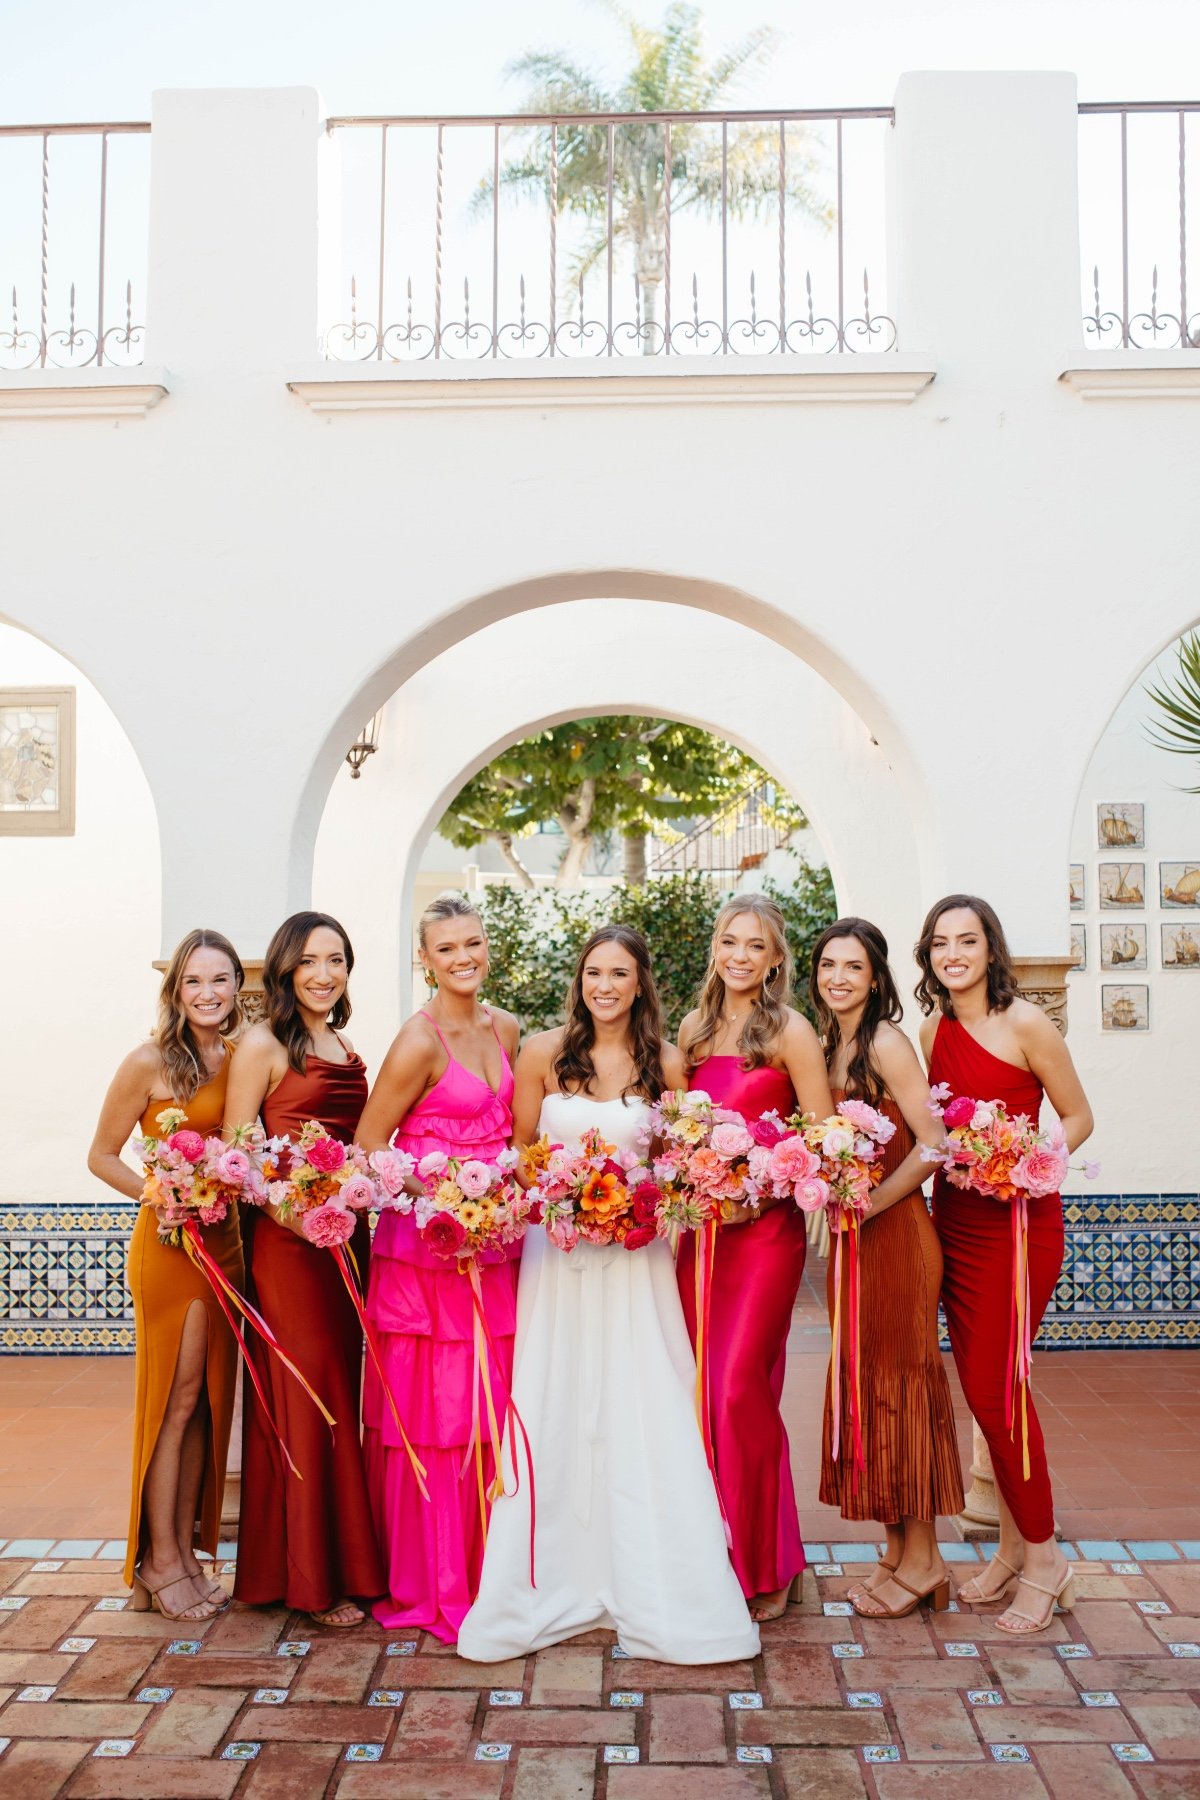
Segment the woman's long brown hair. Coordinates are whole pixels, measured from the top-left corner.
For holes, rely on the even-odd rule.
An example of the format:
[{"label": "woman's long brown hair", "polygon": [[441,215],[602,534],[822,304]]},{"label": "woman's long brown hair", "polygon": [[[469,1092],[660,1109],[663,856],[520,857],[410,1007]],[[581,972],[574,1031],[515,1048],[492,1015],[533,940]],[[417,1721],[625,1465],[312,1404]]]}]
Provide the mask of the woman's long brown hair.
[{"label": "woman's long brown hair", "polygon": [[[294,991],[293,975],[301,960],[309,937],[316,929],[327,928],[341,938],[344,947],[348,977],[354,966],[353,948],[345,930],[333,916],[314,911],[304,911],[291,916],[276,930],[267,948],[262,975],[267,1024],[287,1053],[289,1065],[299,1073],[305,1074],[308,1036]],[[348,1024],[352,1011],[347,988],[328,1014],[328,1022],[335,1030]]]},{"label": "woman's long brown hair", "polygon": [[690,1074],[709,1054],[720,1030],[726,999],[725,983],[716,968],[716,952],[720,939],[733,919],[743,913],[752,913],[758,920],[764,937],[772,944],[772,965],[738,1040],[745,1070],[766,1066],[785,1027],[794,984],[794,962],[786,937],[786,921],[777,903],[762,894],[738,894],[723,906],[714,925],[709,962],[697,1000],[698,1021],[685,1053]]},{"label": "woman's long brown hair", "polygon": [[1019,995],[1019,986],[1003,927],[993,907],[980,897],[966,894],[953,894],[942,899],[929,910],[913,953],[922,974],[914,991],[922,1012],[928,1016],[939,1006],[943,1017],[956,1018],[950,993],[934,974],[932,963],[932,942],[941,916],[951,910],[971,910],[979,920],[988,949],[987,990],[989,1012],[1007,1010]]},{"label": "woman's long brown hair", "polygon": [[561,1045],[553,1067],[560,1090],[588,1095],[597,1076],[591,1054],[595,1041],[595,1022],[582,997],[582,975],[590,957],[600,945],[613,942],[628,952],[638,971],[638,990],[629,1018],[634,1079],[624,1088],[622,1096],[633,1094],[654,1102],[666,1088],[662,1065],[662,1034],[661,1005],[654,980],[648,947],[640,932],[630,926],[611,924],[594,931],[580,954],[567,999],[567,1015]]},{"label": "woman's long brown hair", "polygon": [[224,935],[210,929],[199,928],[189,932],[174,950],[164,974],[158,1001],[156,1025],[152,1035],[160,1053],[167,1087],[173,1100],[187,1105],[207,1078],[189,1023],[179,1000],[186,963],[196,949],[207,948],[215,950],[229,958],[235,976],[236,992],[231,1011],[217,1028],[223,1036],[233,1035],[240,1027],[242,1014],[240,995],[244,980],[244,969],[235,949]]},{"label": "woman's long brown hair", "polygon": [[878,1107],[886,1097],[886,1089],[873,1059],[874,1036],[881,1022],[898,1024],[904,1012],[888,960],[888,945],[879,927],[864,919],[853,916],[839,919],[822,933],[813,951],[809,980],[809,991],[828,1070],[832,1068],[843,1043],[840,1020],[820,992],[818,978],[820,961],[830,943],[838,939],[851,938],[861,946],[871,969],[871,989],[853,1041],[855,1046],[847,1065],[845,1093]]}]

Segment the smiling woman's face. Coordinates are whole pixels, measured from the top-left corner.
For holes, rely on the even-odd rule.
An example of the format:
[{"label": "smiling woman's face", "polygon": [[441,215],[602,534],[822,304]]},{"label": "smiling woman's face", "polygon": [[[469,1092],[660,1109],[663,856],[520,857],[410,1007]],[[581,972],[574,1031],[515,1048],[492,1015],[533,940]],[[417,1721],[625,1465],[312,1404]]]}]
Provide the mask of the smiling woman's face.
[{"label": "smiling woman's face", "polygon": [[345,992],[348,979],[347,957],[344,942],[339,934],[326,926],[319,926],[308,935],[301,958],[292,975],[293,989],[298,1005],[311,1014],[325,1018]]},{"label": "smiling woman's face", "polygon": [[985,932],[977,914],[971,908],[953,908],[941,913],[935,923],[930,943],[930,962],[935,977],[951,995],[964,993],[986,979],[990,958]]},{"label": "smiling woman's face", "polygon": [[427,927],[420,955],[423,966],[435,977],[438,988],[465,997],[473,996],[482,985],[489,971],[488,942],[482,923],[476,914],[452,916],[432,923]]},{"label": "smiling woman's face", "polygon": [[605,941],[595,946],[584,963],[580,977],[580,990],[585,1005],[596,1021],[609,1023],[629,1016],[639,992],[639,977],[636,963],[631,953],[617,941]]}]

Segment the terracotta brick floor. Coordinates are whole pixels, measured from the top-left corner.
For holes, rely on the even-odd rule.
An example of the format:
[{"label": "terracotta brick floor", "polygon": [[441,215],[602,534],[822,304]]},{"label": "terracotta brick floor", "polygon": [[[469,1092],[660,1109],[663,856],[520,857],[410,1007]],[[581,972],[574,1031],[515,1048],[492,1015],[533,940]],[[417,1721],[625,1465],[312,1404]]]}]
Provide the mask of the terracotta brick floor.
[{"label": "terracotta brick floor", "polygon": [[[1194,1357],[1185,1352],[1059,1353],[1037,1358],[1036,1383],[1052,1455],[1060,1521],[1076,1570],[1077,1608],[1027,1644],[1004,1638],[985,1609],[875,1624],[841,1612],[846,1582],[870,1552],[864,1533],[815,1503],[815,1455],[827,1341],[813,1288],[796,1309],[786,1407],[807,1540],[821,1572],[807,1581],[804,1603],[764,1630],[762,1654],[752,1662],[695,1670],[620,1659],[611,1633],[595,1633],[555,1650],[491,1667],[465,1664],[432,1639],[365,1626],[335,1635],[281,1610],[236,1609],[200,1628],[130,1613],[121,1579],[133,1367],[130,1359],[0,1359],[0,1794],[9,1800],[55,1796],[238,1796],[242,1800],[388,1796],[400,1800],[854,1800],[1035,1800],[1174,1800],[1200,1796],[1200,1418]],[[956,1583],[978,1566],[972,1547],[947,1543]]]}]

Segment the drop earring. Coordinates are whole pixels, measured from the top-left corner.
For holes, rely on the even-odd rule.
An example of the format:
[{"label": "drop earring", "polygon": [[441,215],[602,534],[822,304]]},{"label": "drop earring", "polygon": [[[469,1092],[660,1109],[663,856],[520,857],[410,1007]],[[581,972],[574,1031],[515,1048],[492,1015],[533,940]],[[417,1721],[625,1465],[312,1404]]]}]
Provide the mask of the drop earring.
[{"label": "drop earring", "polygon": [[424,977],[427,988],[430,994],[436,993],[438,984],[436,977],[432,970],[427,967],[424,972]]}]

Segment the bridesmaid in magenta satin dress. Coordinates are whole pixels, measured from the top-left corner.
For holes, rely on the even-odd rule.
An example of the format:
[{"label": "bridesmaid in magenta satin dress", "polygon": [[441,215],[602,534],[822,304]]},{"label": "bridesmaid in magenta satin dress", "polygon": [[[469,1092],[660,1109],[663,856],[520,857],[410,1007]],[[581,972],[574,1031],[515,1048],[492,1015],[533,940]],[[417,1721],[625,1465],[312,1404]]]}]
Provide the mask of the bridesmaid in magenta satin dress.
[{"label": "bridesmaid in magenta satin dress", "polygon": [[[385,1211],[376,1230],[367,1310],[405,1429],[425,1469],[430,1501],[422,1497],[372,1366],[367,1367],[364,1396],[364,1448],[372,1508],[384,1558],[387,1595],[372,1609],[385,1630],[419,1626],[452,1644],[478,1587],[484,1544],[476,1468],[469,1452],[473,1434],[474,1314],[469,1283],[453,1261],[430,1252],[419,1238],[413,1217]],[[359,1141],[370,1152],[392,1142],[418,1159],[433,1150],[489,1161],[507,1147],[512,1133],[513,1060],[518,1026],[509,1014],[482,1006],[476,996],[488,972],[487,940],[478,915],[465,897],[450,894],[433,902],[420,920],[421,959],[436,985],[432,999],[403,1026],[388,1053],[360,1122]],[[493,1391],[499,1406],[511,1383],[519,1245],[480,1257],[483,1300],[494,1349]],[[483,1483],[488,1489],[496,1470],[485,1432]],[[478,1404],[486,1417],[482,1380]]]},{"label": "bridesmaid in magenta satin dress", "polygon": [[[785,1427],[780,1413],[790,1321],[805,1263],[805,1218],[793,1204],[764,1201],[759,1212],[739,1208],[717,1235],[710,1313],[710,1420],[718,1484],[732,1535],[731,1559],[755,1619],[779,1617],[805,1564]],[[690,1085],[752,1121],[773,1110],[785,1117],[798,1107],[824,1118],[833,1108],[821,1046],[810,1023],[789,1005],[794,968],[779,907],[761,895],[738,895],[723,908],[716,922],[708,969],[696,1008],[681,1023],[680,1045],[688,1064]],[[693,1343],[696,1339],[694,1245],[685,1239],[678,1260],[679,1289]]]}]

